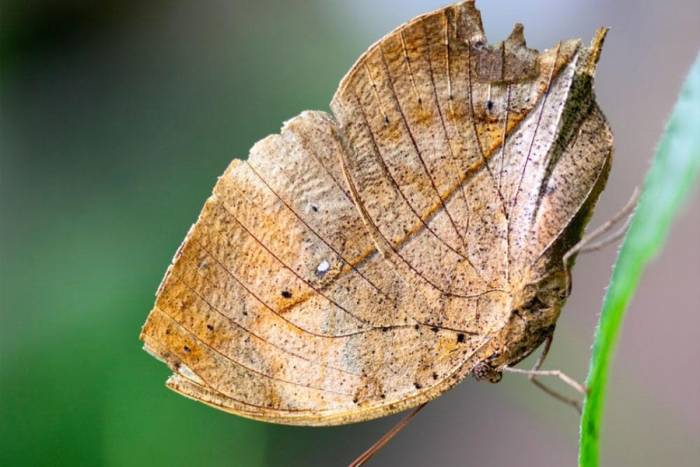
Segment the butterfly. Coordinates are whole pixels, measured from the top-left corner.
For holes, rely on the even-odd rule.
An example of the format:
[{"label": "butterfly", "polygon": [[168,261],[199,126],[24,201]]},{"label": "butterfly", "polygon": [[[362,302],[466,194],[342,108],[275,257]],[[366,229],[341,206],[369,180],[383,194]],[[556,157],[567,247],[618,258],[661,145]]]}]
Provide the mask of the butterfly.
[{"label": "butterfly", "polygon": [[601,29],[590,46],[572,39],[540,53],[526,46],[522,25],[517,24],[506,41],[489,45],[474,1],[465,1],[415,18],[369,47],[343,79],[331,103],[332,114],[309,110],[286,122],[281,131],[254,144],[247,160],[234,160],[222,175],[168,269],[141,334],[146,350],[172,368],[166,386],[188,397],[241,416],[269,422],[300,425],[338,425],[372,419],[416,407],[444,393],[471,374],[478,379],[498,382],[504,369],[519,362],[550,339],[570,291],[570,273],[576,254],[566,255],[580,240],[609,174],[613,150],[613,135],[593,93],[594,74],[606,31]]}]

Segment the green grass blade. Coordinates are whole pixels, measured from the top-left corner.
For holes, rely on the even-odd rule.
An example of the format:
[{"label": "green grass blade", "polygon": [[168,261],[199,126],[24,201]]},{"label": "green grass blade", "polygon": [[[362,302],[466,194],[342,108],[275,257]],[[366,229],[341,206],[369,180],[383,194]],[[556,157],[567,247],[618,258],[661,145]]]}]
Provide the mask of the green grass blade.
[{"label": "green grass blade", "polygon": [[599,324],[594,343],[590,368],[586,383],[590,391],[584,403],[581,427],[579,462],[580,467],[597,467],[599,456],[599,439],[605,392],[608,374],[625,309],[633,294],[645,265],[654,258],[661,248],[674,216],[687,196],[700,171],[700,55],[698,55],[684,85],[645,181],[641,197],[616,263],[610,285],[605,298]]}]

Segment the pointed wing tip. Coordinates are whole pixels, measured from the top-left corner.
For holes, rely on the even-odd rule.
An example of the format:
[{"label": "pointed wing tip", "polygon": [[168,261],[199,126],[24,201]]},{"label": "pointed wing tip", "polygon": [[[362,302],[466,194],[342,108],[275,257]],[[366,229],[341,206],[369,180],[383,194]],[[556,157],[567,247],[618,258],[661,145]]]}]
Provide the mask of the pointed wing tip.
[{"label": "pointed wing tip", "polygon": [[526,47],[526,42],[524,34],[524,25],[521,23],[515,23],[511,32],[509,36],[506,40],[506,43],[518,47],[522,47],[522,48]]},{"label": "pointed wing tip", "polygon": [[598,29],[596,33],[591,42],[590,49],[590,54],[587,65],[586,69],[586,73],[592,76],[595,74],[597,64],[600,58],[605,39],[610,28],[608,27],[603,27]]}]

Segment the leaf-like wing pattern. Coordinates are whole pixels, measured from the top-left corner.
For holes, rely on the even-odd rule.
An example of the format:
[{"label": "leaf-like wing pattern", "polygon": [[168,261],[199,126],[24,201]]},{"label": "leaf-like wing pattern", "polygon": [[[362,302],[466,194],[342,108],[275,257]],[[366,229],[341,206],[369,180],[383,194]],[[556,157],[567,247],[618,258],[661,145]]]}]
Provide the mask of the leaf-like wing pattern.
[{"label": "leaf-like wing pattern", "polygon": [[321,112],[306,112],[286,123],[281,132],[256,143],[246,161],[234,160],[219,181],[167,272],[141,336],[148,351],[168,364],[174,372],[167,385],[187,396],[240,415],[279,423],[330,425],[375,418],[415,406],[441,394],[468,375],[476,364],[494,354],[499,332],[507,326],[519,289],[543,277],[559,253],[561,240],[580,236],[607,174],[612,143],[608,128],[592,97],[592,76],[600,44],[590,49],[573,40],[541,53],[526,48],[520,24],[503,44],[488,45],[474,2],[463,2],[414,19],[370,47],[343,80],[331,104],[334,117]]}]

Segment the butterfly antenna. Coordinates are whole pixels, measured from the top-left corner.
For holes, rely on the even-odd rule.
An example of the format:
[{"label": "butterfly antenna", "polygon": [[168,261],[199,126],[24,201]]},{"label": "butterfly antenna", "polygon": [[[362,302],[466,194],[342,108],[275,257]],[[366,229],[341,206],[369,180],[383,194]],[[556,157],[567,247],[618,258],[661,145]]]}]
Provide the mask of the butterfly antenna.
[{"label": "butterfly antenna", "polygon": [[400,431],[413,419],[418,412],[426,406],[428,402],[425,402],[415,408],[367,450],[348,466],[351,467],[359,467],[363,465],[375,455],[380,450]]}]

